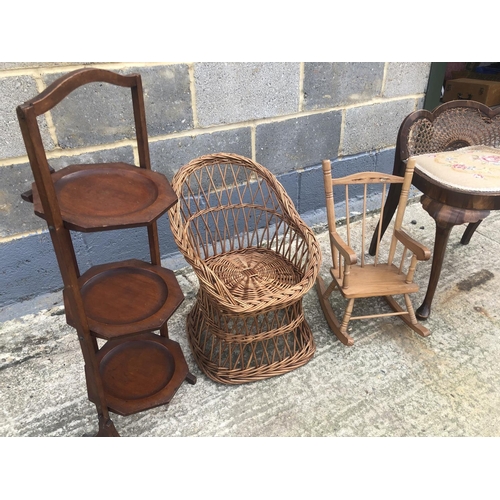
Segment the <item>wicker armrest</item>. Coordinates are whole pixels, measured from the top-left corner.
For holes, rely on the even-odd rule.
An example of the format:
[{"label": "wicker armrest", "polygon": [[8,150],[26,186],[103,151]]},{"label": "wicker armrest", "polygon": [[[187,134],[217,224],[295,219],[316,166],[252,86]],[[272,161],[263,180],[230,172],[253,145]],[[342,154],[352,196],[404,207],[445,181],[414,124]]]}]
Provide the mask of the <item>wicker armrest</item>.
[{"label": "wicker armrest", "polygon": [[[296,218],[292,226],[295,232],[298,237],[304,241],[304,245],[306,249],[301,252],[304,262],[304,266],[302,270],[304,274],[304,279],[310,276],[311,288],[314,284],[321,264],[322,256],[319,244],[312,230],[301,220],[297,212],[296,214]],[[296,253],[299,246],[297,243],[297,236],[291,245],[291,251]]]},{"label": "wicker armrest", "polygon": [[407,233],[400,229],[394,231],[394,234],[399,241],[406,247],[416,255],[418,261],[424,261],[430,258],[431,254],[430,250],[422,244],[410,237]]},{"label": "wicker armrest", "polygon": [[306,242],[308,255],[307,256],[303,279],[297,286],[302,288],[304,294],[315,284],[317,276],[318,276],[322,258],[320,246],[311,229],[304,224],[303,236]]}]

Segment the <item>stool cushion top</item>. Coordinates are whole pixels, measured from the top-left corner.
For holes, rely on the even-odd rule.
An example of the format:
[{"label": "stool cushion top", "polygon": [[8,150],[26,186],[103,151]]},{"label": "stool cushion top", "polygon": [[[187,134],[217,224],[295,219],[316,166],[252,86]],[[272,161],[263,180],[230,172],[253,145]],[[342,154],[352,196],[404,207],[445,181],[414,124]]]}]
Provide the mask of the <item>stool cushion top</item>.
[{"label": "stool cushion top", "polygon": [[416,160],[415,170],[422,177],[447,188],[472,194],[482,193],[491,195],[500,193],[500,149],[484,146],[471,146],[451,151],[425,154],[411,157]]}]

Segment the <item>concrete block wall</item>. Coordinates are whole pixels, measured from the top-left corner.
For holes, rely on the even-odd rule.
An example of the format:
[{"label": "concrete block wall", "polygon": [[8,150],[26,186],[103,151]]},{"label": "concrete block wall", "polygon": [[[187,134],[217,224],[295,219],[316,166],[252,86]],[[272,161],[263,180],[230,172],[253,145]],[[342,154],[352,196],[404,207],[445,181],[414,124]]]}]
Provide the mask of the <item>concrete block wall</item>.
[{"label": "concrete block wall", "polygon": [[[324,216],[324,208],[321,161],[330,158],[339,174],[365,170],[392,171],[395,141],[400,123],[407,114],[422,107],[431,63],[349,63],[279,62],[231,63],[187,62],[178,63],[0,63],[0,307],[61,289],[62,283],[45,222],[34,215],[32,205],[21,200],[19,194],[29,188],[33,179],[16,116],[15,107],[39,93],[58,77],[80,67],[93,66],[123,73],[139,72],[143,79],[152,168],[171,178],[182,165],[203,154],[222,152],[236,153],[252,158],[270,169],[282,183],[306,221],[316,222]],[[60,105],[39,120],[50,164],[57,169],[70,164],[112,161],[138,162],[129,90],[101,84],[92,84],[74,92]],[[72,233],[81,271],[95,264],[134,257],[148,259],[146,229],[140,228],[100,233]],[[170,268],[185,266],[171,237],[167,216],[159,220],[161,253]]]}]

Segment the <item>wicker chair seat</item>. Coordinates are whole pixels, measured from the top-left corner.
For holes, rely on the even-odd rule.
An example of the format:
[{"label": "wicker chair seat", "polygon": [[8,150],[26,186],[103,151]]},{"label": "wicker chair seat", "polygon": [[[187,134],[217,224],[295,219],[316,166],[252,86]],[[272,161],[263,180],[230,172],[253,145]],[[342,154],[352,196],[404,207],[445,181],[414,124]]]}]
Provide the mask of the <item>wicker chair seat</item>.
[{"label": "wicker chair seat", "polygon": [[299,284],[303,276],[301,272],[292,263],[276,252],[265,248],[250,248],[223,253],[206,260],[206,264],[222,281],[233,296],[246,304],[251,304],[257,307],[262,311],[270,307],[275,307],[277,302],[282,302],[282,295],[295,285]]},{"label": "wicker chair seat", "polygon": [[302,298],[314,284],[319,268],[321,257],[319,246],[312,232],[301,220],[285,190],[267,169],[247,158],[231,154],[219,153],[198,158],[181,168],[174,177],[172,185],[180,201],[169,214],[173,236],[180,250],[197,275],[200,285],[195,303],[187,318],[188,339],[196,361],[202,371],[211,379],[226,384],[238,384],[260,380],[288,372],[308,362],[315,352],[314,338],[304,316]]}]

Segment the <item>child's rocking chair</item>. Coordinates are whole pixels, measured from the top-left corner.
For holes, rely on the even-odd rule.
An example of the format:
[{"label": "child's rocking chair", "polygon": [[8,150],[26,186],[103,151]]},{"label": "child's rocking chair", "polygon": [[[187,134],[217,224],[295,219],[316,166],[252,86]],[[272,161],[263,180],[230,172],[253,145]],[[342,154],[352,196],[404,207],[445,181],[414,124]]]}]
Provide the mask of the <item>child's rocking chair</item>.
[{"label": "child's rocking chair", "polygon": [[[429,330],[417,322],[409,294],[418,291],[419,286],[412,282],[417,260],[429,260],[431,251],[408,236],[401,228],[413,172],[412,166],[408,164],[404,177],[373,172],[363,172],[336,179],[332,177],[330,161],[324,160],[323,167],[326,201],[331,250],[333,265],[330,270],[333,279],[328,288],[321,276],[317,276],[317,292],[322,309],[329,326],[341,342],[347,345],[352,345],[354,341],[346,331],[350,320],[399,315],[407,325],[422,336],[429,336]],[[365,250],[365,240],[367,232],[371,235],[371,231],[366,228],[367,201],[372,202],[369,193],[374,184],[382,185],[381,217],[383,213],[387,186],[393,183],[402,183],[402,190],[397,210],[393,233],[387,259],[380,263],[380,233],[377,241],[375,257],[371,258]],[[352,316],[355,298],[384,297],[394,312],[359,316]],[[345,222],[345,240],[337,233],[334,203],[334,186],[345,186],[346,217]],[[341,322],[335,317],[330,300],[330,295],[337,288],[347,301],[347,306]],[[358,211],[350,213],[349,206],[349,188],[357,189],[363,197]],[[399,241],[403,245],[399,266],[393,265]],[[402,308],[392,295],[403,295],[407,309]],[[358,247],[360,259],[353,249],[355,239],[362,242]],[[353,224],[352,217],[360,220],[361,224]],[[409,249],[412,259],[407,259]],[[359,233],[359,238],[354,237]],[[368,264],[367,259],[372,259]]]}]

